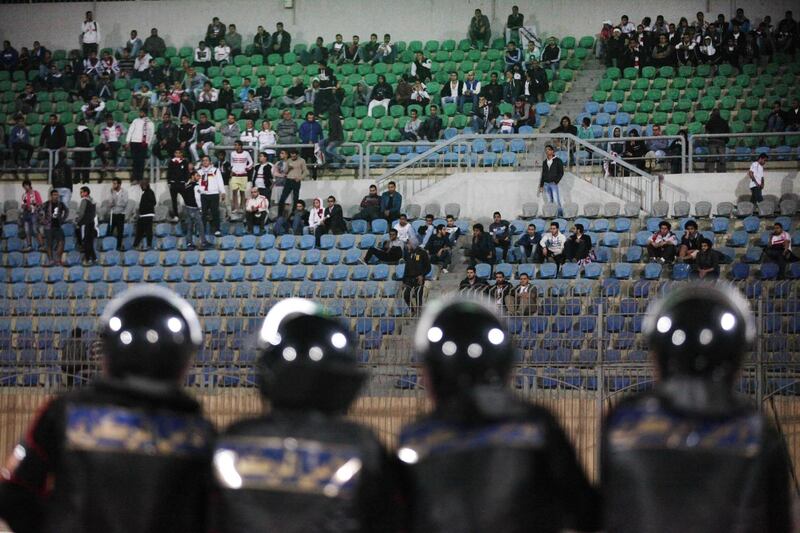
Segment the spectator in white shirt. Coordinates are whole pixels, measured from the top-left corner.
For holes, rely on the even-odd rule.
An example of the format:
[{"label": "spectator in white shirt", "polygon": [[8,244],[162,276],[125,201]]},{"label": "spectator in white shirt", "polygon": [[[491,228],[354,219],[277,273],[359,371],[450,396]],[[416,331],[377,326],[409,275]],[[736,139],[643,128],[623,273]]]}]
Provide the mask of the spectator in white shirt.
[{"label": "spectator in white shirt", "polygon": [[87,11],[85,20],[81,26],[81,31],[80,40],[84,57],[88,56],[90,52],[98,53],[100,39],[100,35],[98,23],[93,18],[93,14],[91,11]]},{"label": "spectator in white shirt", "polygon": [[748,172],[748,176],[750,180],[751,202],[756,205],[763,200],[763,190],[765,185],[764,172],[764,166],[768,158],[767,153],[761,153],[755,162],[753,162]]},{"label": "spectator in white shirt", "polygon": [[211,111],[216,109],[219,96],[219,91],[213,87],[209,81],[207,81],[203,84],[203,88],[197,96],[197,110],[203,109]]},{"label": "spectator in white shirt", "polygon": [[383,42],[378,46],[374,57],[372,63],[378,63],[386,61],[392,62],[394,58],[394,47],[391,42],[391,38],[390,34],[385,34],[383,38]]},{"label": "spectator in white shirt", "polygon": [[398,220],[393,227],[398,233],[398,238],[404,245],[410,240],[416,241],[416,236],[412,226],[408,221],[406,214],[401,214]]},{"label": "spectator in white shirt", "polygon": [[238,212],[240,205],[244,206],[245,202],[245,191],[247,188],[248,176],[254,165],[250,152],[243,150],[243,143],[238,140],[234,142],[234,150],[230,155],[231,172],[230,187],[232,198],[232,212]]},{"label": "spectator in white shirt", "polygon": [[542,253],[545,261],[551,260],[558,265],[562,265],[565,259],[563,252],[566,241],[566,237],[561,233],[557,222],[551,222],[549,229],[549,233],[544,234],[539,244],[542,249]]},{"label": "spectator in white shirt", "polygon": [[253,234],[255,225],[259,226],[259,234],[264,234],[264,227],[267,217],[269,206],[269,201],[265,196],[261,195],[257,187],[251,188],[251,197],[247,199],[246,206],[246,220],[248,233]]},{"label": "spectator in white shirt", "polygon": [[228,64],[230,60],[231,50],[229,46],[227,46],[224,39],[221,39],[218,45],[214,49],[214,64],[217,66],[224,66]]},{"label": "spectator in white shirt", "polygon": [[321,198],[318,197],[313,200],[311,209],[309,209],[309,216],[308,220],[309,234],[314,234],[316,229],[320,224],[324,217],[324,209]]},{"label": "spectator in white shirt", "polygon": [[226,198],[225,187],[221,172],[218,168],[212,165],[209,155],[204,155],[201,161],[201,165],[197,171],[200,176],[200,189],[202,204],[203,219],[211,222],[205,227],[211,230],[217,238],[221,236],[220,225],[220,202],[224,203]]},{"label": "spectator in white shirt", "polygon": [[276,133],[271,128],[271,122],[265,119],[262,123],[262,129],[257,133],[258,145],[258,150],[267,154],[269,159],[273,160],[276,154],[274,147],[277,143]]},{"label": "spectator in white shirt", "polygon": [[652,235],[648,241],[647,248],[648,254],[650,261],[664,263],[672,263],[675,258],[678,243],[677,236],[671,230],[671,224],[666,221],[659,222],[659,230]]},{"label": "spectator in white shirt", "polygon": [[416,142],[418,139],[418,131],[421,125],[421,123],[418,117],[416,109],[412,109],[410,113],[410,119],[404,127],[402,135],[403,139]]},{"label": "spectator in white shirt", "polygon": [[477,109],[478,105],[479,97],[481,90],[481,82],[475,79],[475,74],[473,70],[467,73],[466,79],[463,83],[463,87],[462,94],[464,103],[471,102],[473,111]]},{"label": "spectator in white shirt", "polygon": [[142,77],[143,73],[149,68],[152,57],[146,52],[142,49],[136,57],[134,61],[134,77]]},{"label": "spectator in white shirt", "polygon": [[100,143],[96,146],[95,151],[101,159],[104,168],[107,168],[109,164],[109,153],[114,164],[116,163],[121,145],[121,139],[125,132],[123,126],[119,123],[114,121],[112,114],[108,113],[106,116],[106,122],[100,129],[100,133],[99,137]]},{"label": "spectator in white shirt", "polygon": [[140,108],[139,113],[139,117],[132,122],[128,130],[126,138],[126,148],[130,150],[132,161],[131,181],[135,183],[140,181],[143,177],[145,164],[145,161],[148,155],[148,147],[152,143],[155,136],[155,127],[152,121],[147,116],[146,110]]},{"label": "spectator in white shirt", "polygon": [[197,48],[195,48],[193,58],[193,66],[198,66],[206,68],[211,65],[212,55],[212,50],[206,45],[204,41],[200,41]]},{"label": "spectator in white shirt", "polygon": [[245,129],[241,134],[239,139],[240,139],[245,147],[257,147],[259,142],[258,135],[258,131],[254,127],[254,121],[250,119],[247,119]]},{"label": "spectator in white shirt", "polygon": [[791,246],[791,237],[789,233],[785,231],[781,223],[775,221],[772,232],[769,236],[769,241],[764,250],[764,261],[776,263],[779,268],[778,277],[783,278],[785,270],[786,264],[790,262],[795,262],[799,259],[792,253]]},{"label": "spectator in white shirt", "polygon": [[418,80],[417,80],[413,88],[410,100],[410,103],[419,105],[424,108],[426,106],[430,103],[430,96],[424,83]]}]

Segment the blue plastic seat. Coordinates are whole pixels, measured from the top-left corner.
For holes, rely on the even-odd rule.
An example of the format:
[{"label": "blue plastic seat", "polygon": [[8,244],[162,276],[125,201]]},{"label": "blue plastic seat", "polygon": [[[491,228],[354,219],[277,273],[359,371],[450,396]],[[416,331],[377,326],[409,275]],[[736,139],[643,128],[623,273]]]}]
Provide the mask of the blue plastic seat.
[{"label": "blue plastic seat", "polygon": [[752,215],[747,217],[742,221],[744,229],[747,233],[755,233],[759,231],[761,222],[760,218],[756,216]]},{"label": "blue plastic seat", "polygon": [[564,279],[575,279],[579,275],[580,267],[575,263],[566,263],[561,267],[560,277]]},{"label": "blue plastic seat", "polygon": [[362,254],[361,250],[357,248],[352,248],[347,250],[345,254],[344,259],[345,264],[350,265],[355,265],[360,263]]},{"label": "blue plastic seat", "polygon": [[245,267],[238,265],[231,268],[226,278],[227,281],[232,282],[240,282],[244,280],[245,276]]},{"label": "blue plastic seat", "polygon": [[238,249],[244,251],[252,250],[256,245],[256,239],[254,235],[245,235],[239,239]]},{"label": "blue plastic seat", "polygon": [[313,249],[308,250],[303,254],[302,261],[303,265],[316,265],[320,262],[321,258],[321,254],[320,250],[311,248]]},{"label": "blue plastic seat", "polygon": [[375,235],[371,234],[364,234],[360,239],[358,245],[358,249],[362,250],[366,250],[376,245],[376,241],[377,239]]},{"label": "blue plastic seat", "polygon": [[603,269],[602,265],[595,263],[591,263],[584,266],[584,270],[583,277],[589,279],[599,279],[602,274]]},{"label": "blue plastic seat", "polygon": [[371,233],[378,235],[382,235],[388,232],[388,224],[387,220],[383,219],[376,219],[371,222]]},{"label": "blue plastic seat", "polygon": [[203,278],[204,273],[204,269],[198,265],[195,265],[184,269],[184,281],[191,283],[195,283],[201,281]]},{"label": "blue plastic seat", "polygon": [[779,268],[777,264],[773,263],[764,263],[761,267],[760,274],[761,280],[774,280],[778,278]]},{"label": "blue plastic seat", "polygon": [[144,276],[144,269],[140,266],[136,265],[128,268],[125,273],[124,280],[129,283],[138,283],[142,281]]},{"label": "blue plastic seat", "polygon": [[325,254],[322,259],[323,264],[328,265],[336,265],[340,263],[342,254],[340,250],[331,249]]},{"label": "blue plastic seat", "polygon": [[261,250],[265,250],[272,249],[275,245],[275,236],[272,234],[264,234],[259,237],[256,244],[257,249]]},{"label": "blue plastic seat", "polygon": [[310,280],[319,282],[327,280],[329,270],[327,266],[321,265],[316,265],[312,270],[310,276]]},{"label": "blue plastic seat", "polygon": [[383,264],[379,264],[372,267],[371,278],[376,281],[384,281],[388,280],[389,276],[389,269],[388,265]]},{"label": "blue plastic seat", "polygon": [[183,277],[183,267],[171,267],[167,269],[165,273],[164,280],[170,283],[176,283],[182,281]]},{"label": "blue plastic seat", "polygon": [[285,280],[288,274],[288,269],[285,265],[277,264],[272,267],[270,271],[269,278],[272,281],[281,281]]},{"label": "blue plastic seat", "polygon": [[284,255],[282,263],[288,266],[296,265],[300,263],[302,256],[301,252],[297,249],[293,249],[287,251]]},{"label": "blue plastic seat", "polygon": [[189,251],[184,253],[180,263],[182,266],[189,267],[197,265],[199,263],[200,255],[198,251]]},{"label": "blue plastic seat", "polygon": [[295,247],[296,239],[294,235],[286,234],[280,236],[277,240],[277,248],[280,250],[289,250]]},{"label": "blue plastic seat", "polygon": [[734,263],[731,268],[731,273],[733,279],[738,281],[747,279],[749,275],[750,269],[750,265],[743,263]]},{"label": "blue plastic seat", "polygon": [[261,258],[261,254],[259,250],[253,249],[249,249],[245,252],[240,264],[247,266],[251,266],[259,263]]},{"label": "blue plastic seat", "polygon": [[618,279],[625,280],[630,279],[632,272],[632,266],[628,263],[617,263],[614,268],[614,277]]},{"label": "blue plastic seat", "polygon": [[485,279],[489,278],[491,276],[492,268],[491,264],[485,263],[478,263],[475,267],[477,277]]},{"label": "blue plastic seat", "polygon": [[355,236],[351,234],[343,234],[339,236],[336,245],[337,249],[344,250],[349,250],[355,247]]},{"label": "blue plastic seat", "polygon": [[367,281],[369,277],[369,267],[359,264],[353,268],[350,278],[353,281]]},{"label": "blue plastic seat", "polygon": [[738,231],[734,231],[729,240],[728,244],[732,247],[743,247],[747,245],[749,241],[749,238],[746,232],[741,230],[736,230]]},{"label": "blue plastic seat", "polygon": [[266,277],[266,268],[262,265],[255,265],[251,266],[247,273],[247,281],[264,281]]},{"label": "blue plastic seat", "polygon": [[306,278],[308,269],[306,266],[300,265],[295,265],[290,268],[288,275],[288,279],[294,281],[302,281]]},{"label": "blue plastic seat", "polygon": [[656,280],[660,278],[662,272],[663,266],[659,263],[648,263],[645,267],[644,271],[644,275],[645,279],[650,280]]},{"label": "blue plastic seat", "polygon": [[558,267],[555,263],[543,263],[540,268],[539,273],[539,279],[554,279],[557,273]]},{"label": "blue plastic seat", "polygon": [[200,264],[204,266],[214,266],[219,263],[220,255],[217,250],[207,250],[202,252]]},{"label": "blue plastic seat", "polygon": [[270,266],[278,264],[280,257],[280,253],[277,249],[273,248],[264,252],[261,260],[261,264]]},{"label": "blue plastic seat", "polygon": [[308,250],[314,248],[315,244],[315,240],[313,235],[302,235],[297,247],[301,250]]},{"label": "blue plastic seat", "polygon": [[641,261],[643,253],[643,248],[636,246],[630,246],[626,252],[625,261],[629,263],[638,263]]},{"label": "blue plastic seat", "polygon": [[345,265],[338,265],[333,267],[330,272],[329,279],[331,281],[342,281],[346,280],[349,275],[349,267]]}]

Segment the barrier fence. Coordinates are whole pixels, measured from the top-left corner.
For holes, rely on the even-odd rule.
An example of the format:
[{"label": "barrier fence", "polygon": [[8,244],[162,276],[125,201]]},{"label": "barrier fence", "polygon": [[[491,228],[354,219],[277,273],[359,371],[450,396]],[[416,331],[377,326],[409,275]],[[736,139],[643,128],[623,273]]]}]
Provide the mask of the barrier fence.
[{"label": "barrier fence", "polygon": [[[649,282],[623,286],[611,293],[600,284],[567,286],[536,283],[536,300],[507,299],[497,306],[514,339],[516,358],[509,386],[524,398],[547,406],[559,417],[592,475],[596,475],[598,433],[603,413],[624,396],[652,388],[655,376],[640,329],[647,303],[673,284]],[[55,307],[34,305],[34,312],[22,317],[8,300],[9,316],[0,319],[0,452],[9,452],[37,410],[51,395],[83,386],[101,371],[100,350],[93,326],[107,299],[96,299],[88,309],[76,302],[86,316],[53,314]],[[341,317],[357,335],[359,360],[369,377],[349,416],[372,426],[388,445],[394,445],[401,427],[430,408],[421,362],[415,357],[412,339],[419,310],[413,295],[406,304],[401,287],[374,298],[316,298],[331,314]],[[261,318],[278,298],[266,294],[256,309],[237,300],[215,296],[199,299],[189,297],[201,316],[204,330],[203,346],[186,380],[186,389],[203,403],[212,421],[220,427],[260,411],[263,405],[256,388],[254,337]],[[746,360],[735,388],[780,423],[796,466],[800,460],[800,365],[795,356],[800,346],[800,319],[797,298],[787,281],[782,285],[763,284],[758,294],[744,286],[756,315],[758,342]]]}]

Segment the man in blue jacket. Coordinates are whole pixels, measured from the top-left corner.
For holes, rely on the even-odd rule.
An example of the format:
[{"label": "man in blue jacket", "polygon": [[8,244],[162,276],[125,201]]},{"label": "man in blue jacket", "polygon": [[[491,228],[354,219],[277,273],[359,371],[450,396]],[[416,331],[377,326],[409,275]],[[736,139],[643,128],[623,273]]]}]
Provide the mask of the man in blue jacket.
[{"label": "man in blue jacket", "polygon": [[388,183],[388,190],[381,194],[381,211],[384,218],[391,222],[398,219],[400,216],[402,205],[402,195],[396,191],[396,184],[393,180]]},{"label": "man in blue jacket", "polygon": [[[306,121],[301,124],[299,130],[299,136],[302,144],[315,144],[319,142],[323,139],[323,131],[321,125],[315,120],[315,116],[313,112],[308,112],[306,116]],[[314,163],[315,159],[315,149],[312,145],[311,147],[303,147],[300,154],[307,163],[311,172],[312,179],[317,180],[317,165]]]}]

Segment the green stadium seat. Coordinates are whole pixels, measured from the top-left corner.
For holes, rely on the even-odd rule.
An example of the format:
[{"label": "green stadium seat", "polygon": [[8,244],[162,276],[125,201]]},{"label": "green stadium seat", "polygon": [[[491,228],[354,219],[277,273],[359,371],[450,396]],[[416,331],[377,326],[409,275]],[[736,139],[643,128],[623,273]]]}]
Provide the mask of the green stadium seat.
[{"label": "green stadium seat", "polygon": [[372,142],[381,142],[385,141],[385,131],[382,129],[372,129],[369,134],[369,140]]},{"label": "green stadium seat", "polygon": [[706,97],[710,97],[716,100],[721,98],[722,92],[721,88],[716,86],[712,85],[705,90],[705,95]]},{"label": "green stadium seat", "polygon": [[501,50],[493,48],[494,49],[489,49],[486,53],[486,58],[490,61],[498,61],[502,59],[503,58],[503,54]]},{"label": "green stadium seat", "polygon": [[666,90],[668,86],[668,80],[665,78],[661,77],[654,79],[651,88],[661,90]]},{"label": "green stadium seat", "polygon": [[570,50],[574,49],[576,45],[576,41],[575,37],[571,36],[567,36],[561,39],[560,46],[563,49]]},{"label": "green stadium seat", "polygon": [[415,53],[419,51],[423,51],[423,45],[422,41],[417,40],[413,40],[408,43],[408,47],[407,49],[413,53]]},{"label": "green stadium seat", "polygon": [[494,50],[498,51],[502,51],[504,50],[506,45],[505,40],[503,37],[498,37],[493,40],[491,44],[491,49]]},{"label": "green stadium seat", "polygon": [[649,115],[646,113],[635,113],[634,117],[633,118],[633,123],[638,125],[643,126],[647,125],[649,120]]},{"label": "green stadium seat", "polygon": [[711,66],[707,64],[701,64],[697,66],[696,73],[698,77],[706,78],[710,77],[712,73]]},{"label": "green stadium seat", "polygon": [[559,99],[558,93],[553,91],[549,91],[545,93],[545,100],[548,104],[553,105],[557,103]]},{"label": "green stadium seat", "polygon": [[645,78],[639,78],[633,81],[633,87],[634,89],[638,89],[646,91],[649,88],[650,84],[649,80]]},{"label": "green stadium seat", "polygon": [[688,84],[687,79],[683,77],[678,77],[673,79],[670,85],[671,88],[674,89],[681,90],[686,88]]},{"label": "green stadium seat", "polygon": [[348,117],[344,119],[343,124],[343,129],[346,131],[352,131],[358,128],[358,121],[359,120],[354,117]]},{"label": "green stadium seat", "polygon": [[693,87],[689,87],[685,89],[683,97],[689,100],[694,101],[695,101],[699,99],[700,95],[699,91],[697,88]]},{"label": "green stadium seat", "polygon": [[186,47],[181,47],[178,53],[179,56],[183,59],[187,59],[192,57],[193,55],[193,50],[191,47],[185,46]]},{"label": "green stadium seat", "polygon": [[643,90],[639,89],[633,89],[630,93],[629,98],[631,101],[636,102],[640,102],[645,99],[645,94]]},{"label": "green stadium seat", "polygon": [[633,67],[627,67],[624,71],[624,77],[627,79],[634,80],[638,78],[638,74],[639,72],[637,68]]},{"label": "green stadium seat", "polygon": [[395,121],[394,117],[384,114],[378,121],[378,125],[381,129],[388,130],[394,128]]},{"label": "green stadium seat", "polygon": [[655,103],[649,100],[645,100],[640,103],[638,107],[638,112],[648,114],[653,112],[655,107]]},{"label": "green stadium seat", "polygon": [[589,50],[593,48],[595,43],[595,38],[592,36],[584,36],[580,38],[578,45],[580,48]]},{"label": "green stadium seat", "polygon": [[764,98],[766,95],[766,90],[765,86],[761,85],[756,85],[752,87],[751,88],[751,93],[750,91],[751,96],[759,98]]},{"label": "green stadium seat", "polygon": [[742,75],[746,75],[751,78],[757,76],[757,65],[750,63],[748,63],[741,66]]},{"label": "green stadium seat", "polygon": [[623,91],[617,90],[612,90],[610,96],[610,100],[614,101],[620,104],[625,101],[625,94]]},{"label": "green stadium seat", "polygon": [[633,84],[631,80],[626,79],[622,78],[622,79],[617,80],[612,89],[628,92],[633,88]]},{"label": "green stadium seat", "polygon": [[726,96],[721,99],[720,104],[722,109],[732,110],[736,107],[737,101],[733,96]]},{"label": "green stadium seat", "polygon": [[[587,49],[579,47],[574,50],[574,57],[573,59],[577,59],[578,61],[578,65],[579,65],[581,61],[585,59],[589,55],[589,51]],[[570,59],[571,62],[573,60],[571,59]]]},{"label": "green stadium seat", "polygon": [[680,128],[678,125],[674,124],[668,124],[664,126],[663,130],[663,134],[669,136],[678,135],[680,132]]},{"label": "green stadium seat", "polygon": [[684,126],[687,122],[687,113],[682,111],[674,111],[671,116],[671,123],[680,126]]},{"label": "green stadium seat", "polygon": [[599,90],[594,92],[592,96],[592,101],[599,103],[602,103],[606,101],[608,96],[608,92],[606,91]]},{"label": "green stadium seat", "polygon": [[704,77],[696,76],[691,79],[690,83],[690,87],[698,90],[703,89],[705,88],[706,84],[706,78]]},{"label": "green stadium seat", "polygon": [[361,129],[355,129],[350,135],[349,142],[359,143],[363,143],[366,139],[367,134],[365,130]]},{"label": "green stadium seat", "polygon": [[737,111],[736,119],[745,123],[752,121],[753,115],[751,109],[746,108],[742,108]]},{"label": "green stadium seat", "polygon": [[729,123],[731,131],[731,133],[744,133],[746,129],[745,123],[740,120],[734,120]]},{"label": "green stadium seat", "polygon": [[674,106],[674,102],[671,100],[663,100],[659,102],[655,110],[660,113],[672,113]]},{"label": "green stadium seat", "polygon": [[424,49],[426,53],[426,54],[430,54],[435,53],[439,50],[440,45],[439,41],[435,40],[428,40],[425,44]]},{"label": "green stadium seat", "polygon": [[728,94],[736,99],[742,99],[744,94],[744,89],[738,85],[734,85],[734,86],[728,88],[727,92],[727,96]]},{"label": "green stadium seat", "polygon": [[621,72],[619,68],[615,67],[611,67],[606,69],[604,77],[613,80],[619,79],[621,76]]},{"label": "green stadium seat", "polygon": [[652,123],[655,125],[663,126],[667,123],[668,117],[667,113],[663,112],[657,112],[653,114]]},{"label": "green stadium seat", "polygon": [[620,110],[626,113],[631,114],[635,114],[637,107],[637,102],[633,100],[627,100],[622,102]]},{"label": "green stadium seat", "polygon": [[694,120],[701,123],[705,124],[709,120],[710,116],[710,112],[706,110],[699,110],[695,112],[694,116]]},{"label": "green stadium seat", "polygon": [[704,133],[704,125],[698,122],[693,122],[688,124],[687,129],[688,135],[695,135],[699,134]]},{"label": "green stadium seat", "polygon": [[466,52],[470,51],[471,45],[469,39],[463,39],[459,41],[458,46],[458,50],[460,50],[464,52]]},{"label": "green stadium seat", "polygon": [[683,65],[678,68],[678,76],[679,76],[683,78],[688,78],[692,76],[694,72],[694,67],[693,67],[689,65]]},{"label": "green stadium seat", "polygon": [[550,85],[551,90],[556,91],[554,92],[562,93],[566,91],[566,82],[560,79],[556,80],[554,80]]},{"label": "green stadium seat", "polygon": [[659,90],[655,89],[652,89],[646,92],[646,99],[652,102],[659,102],[662,98],[663,92]]},{"label": "green stadium seat", "polygon": [[652,79],[656,77],[657,69],[656,71],[655,67],[650,66],[647,66],[642,69],[642,76],[648,79]]}]

